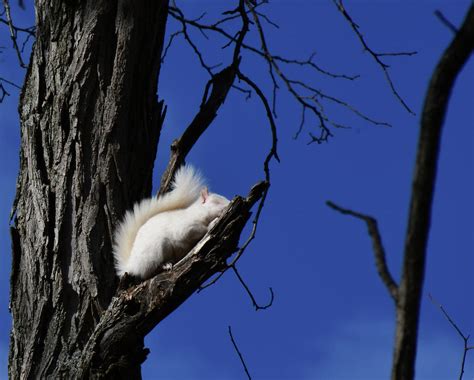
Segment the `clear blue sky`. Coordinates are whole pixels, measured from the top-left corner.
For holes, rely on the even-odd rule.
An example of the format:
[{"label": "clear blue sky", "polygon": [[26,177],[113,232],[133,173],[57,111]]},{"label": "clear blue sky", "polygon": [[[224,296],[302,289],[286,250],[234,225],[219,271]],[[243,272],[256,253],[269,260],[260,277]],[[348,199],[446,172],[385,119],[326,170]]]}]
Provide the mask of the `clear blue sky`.
[{"label": "clear blue sky", "polygon": [[[306,146],[312,126],[308,124],[298,140],[292,138],[299,124],[300,109],[282,90],[277,100],[280,164],[272,163],[273,183],[256,238],[240,262],[240,271],[261,304],[267,302],[269,285],[275,290],[275,302],[269,310],[255,312],[245,292],[230,271],[212,288],[193,296],[154,330],[145,341],[151,352],[143,368],[144,379],[237,379],[246,378],[226,332],[230,324],[254,379],[383,379],[389,376],[394,328],[394,307],[375,270],[369,237],[363,223],[333,212],[324,205],[328,199],[378,218],[392,272],[398,281],[418,129],[419,115],[428,81],[439,57],[453,35],[432,13],[439,8],[455,25],[459,25],[471,1],[350,1],[345,4],[372,48],[377,51],[418,51],[417,56],[387,59],[396,87],[418,116],[409,116],[392,95],[380,69],[362,49],[358,41],[331,1],[273,1],[263,9],[281,28],[266,27],[270,48],[276,54],[303,59],[316,50],[318,64],[333,71],[362,75],[358,81],[330,80],[309,71],[290,70],[292,74],[358,107],[372,117],[392,123],[393,128],[375,127],[334,106],[327,109],[336,120],[351,125],[352,129],[335,131],[335,137],[327,144]],[[474,64],[472,57],[456,83],[446,120],[435,200],[422,308],[417,371],[418,379],[456,379],[462,351],[462,341],[426,297],[430,293],[444,306],[465,333],[474,333],[473,287],[474,251],[474,131]],[[213,190],[229,197],[247,192],[254,182],[263,178],[262,162],[271,141],[264,112],[255,97],[247,102],[239,92],[232,92],[217,118],[188,158],[206,174]],[[206,77],[190,48],[179,39],[171,49],[161,73],[159,93],[169,107],[160,143],[155,172],[155,184],[166,164],[170,143],[184,129],[198,107]],[[0,286],[0,378],[6,378],[9,325],[8,298],[10,259],[8,216],[14,194],[19,157],[18,91],[9,87],[11,95],[0,107],[0,159],[3,174],[0,181],[0,248],[2,255]],[[0,75],[21,84],[24,72],[19,69],[11,50],[0,54]],[[246,55],[242,65],[246,73],[268,90],[269,82],[263,61]],[[210,20],[220,8],[220,1],[187,1],[184,9],[190,18],[207,11]],[[20,25],[29,25],[33,10],[28,2],[26,11],[13,10]],[[227,61],[220,50],[209,49],[209,65]],[[474,378],[474,352],[469,352],[465,380]],[[0,46],[10,46],[6,28],[0,28]],[[195,33],[196,42],[206,45],[205,39]],[[175,30],[171,23],[168,32]]]}]

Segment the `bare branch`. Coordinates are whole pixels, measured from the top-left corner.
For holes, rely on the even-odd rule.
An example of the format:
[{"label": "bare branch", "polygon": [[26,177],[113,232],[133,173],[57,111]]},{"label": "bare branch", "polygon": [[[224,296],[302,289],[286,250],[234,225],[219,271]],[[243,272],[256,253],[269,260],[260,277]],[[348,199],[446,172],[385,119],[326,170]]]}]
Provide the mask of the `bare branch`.
[{"label": "bare branch", "polygon": [[[212,70],[213,66],[211,66],[205,63],[203,56],[201,52],[195,44],[191,38],[188,32],[187,27],[187,23],[183,20],[185,20],[184,15],[180,9],[176,7],[169,7],[169,14],[173,16],[175,12],[178,13],[179,17],[173,17],[181,22],[182,28],[179,32],[175,33],[171,36],[166,49],[164,55],[162,59],[163,60],[172,41],[175,37],[182,34],[186,40],[193,50],[199,61],[201,65],[208,73],[212,77],[213,75]],[[196,22],[200,19],[199,18],[193,21]]]},{"label": "bare branch", "polygon": [[[241,14],[235,11],[237,10],[234,9],[229,11],[223,12],[223,15],[230,15],[230,16],[222,18],[213,24],[211,26],[215,28],[222,24],[227,23],[230,21],[237,19],[241,17]],[[253,5],[253,8],[256,9],[262,5],[267,4],[269,0],[264,0],[260,2]],[[246,14],[247,14],[251,11],[247,10],[246,10]]]},{"label": "bare branch", "polygon": [[429,298],[432,303],[439,308],[452,327],[455,329],[458,334],[463,340],[464,346],[463,353],[461,361],[460,371],[458,379],[462,380],[464,372],[467,353],[469,350],[474,348],[469,346],[468,345],[469,339],[469,335],[464,335],[463,333],[444,308],[440,303],[438,303],[429,293]]},{"label": "bare branch", "polygon": [[0,82],[4,82],[20,90],[21,90],[21,86],[20,86],[13,82],[2,77],[0,77]]},{"label": "bare branch", "polygon": [[336,78],[345,79],[351,81],[358,79],[361,75],[352,75],[352,76],[344,74],[339,74],[331,72],[323,68],[314,62],[314,58],[317,54],[313,52],[307,60],[288,59],[280,56],[273,55],[273,59],[287,64],[291,64],[299,66],[308,66],[316,71],[329,77]]},{"label": "bare branch", "polygon": [[415,167],[413,178],[407,230],[406,235],[402,276],[399,287],[399,295],[403,294],[397,306],[397,325],[392,373],[392,379],[413,379],[414,373],[417,343],[420,305],[422,294],[433,199],[437,173],[437,166],[440,150],[443,125],[452,89],[456,79],[461,70],[474,50],[474,4],[469,8],[462,26],[450,44],[443,53],[432,75],[423,106]]},{"label": "bare branch", "polygon": [[[272,145],[270,150],[265,161],[264,168],[266,173],[268,170],[268,164],[273,156],[279,163],[280,159],[277,152],[277,143],[278,141],[276,124],[271,111],[268,101],[265,96],[262,90],[258,86],[258,85],[240,71],[237,74],[239,79],[240,79],[246,83],[254,90],[264,106],[270,126],[272,137]],[[269,179],[267,177],[267,182]]]},{"label": "bare branch", "polygon": [[4,100],[6,96],[10,96],[10,93],[8,93],[3,85],[4,84],[0,82],[0,102],[1,104]]},{"label": "bare branch", "polygon": [[[171,156],[167,168],[162,176],[160,190],[160,194],[167,192],[175,172],[183,163],[187,155],[196,142],[204,132],[210,125],[216,116],[218,110],[226,98],[229,90],[233,84],[239,62],[232,64],[213,76],[208,82],[204,90],[203,101],[198,112],[181,137],[173,142],[171,146]],[[212,87],[211,93],[208,97],[209,88]]]},{"label": "bare branch", "polygon": [[[34,37],[35,35],[35,27],[33,26],[25,28],[19,27],[13,24],[12,25],[14,31],[16,36],[18,33],[19,32],[23,32],[27,34],[31,37]],[[2,23],[8,26],[10,26],[10,24],[8,20],[1,18],[0,19],[0,23]]]},{"label": "bare branch", "polygon": [[252,188],[247,198],[236,197],[232,201],[224,214],[212,228],[191,251],[187,256],[173,266],[173,270],[160,273],[150,279],[137,284],[133,284],[129,287],[122,283],[121,291],[112,300],[90,337],[77,363],[77,378],[91,378],[92,363],[99,363],[103,373],[117,365],[117,363],[143,361],[144,350],[130,350],[128,342],[143,342],[143,337],[194,293],[204,281],[218,271],[225,263],[226,258],[235,251],[241,233],[250,215],[250,209],[260,198],[267,185],[261,181]]},{"label": "bare branch", "polygon": [[349,215],[364,221],[367,225],[369,235],[372,239],[374,256],[377,270],[381,279],[395,303],[398,303],[398,286],[391,275],[387,265],[385,251],[377,223],[376,219],[368,215],[367,215],[347,209],[341,207],[330,201],[325,202],[331,208],[345,215]]},{"label": "bare branch", "polygon": [[181,34],[183,34],[183,30],[179,30],[171,34],[167,44],[165,48],[164,47],[164,52],[161,59],[161,62],[165,62],[164,61],[171,46],[174,41],[175,38]]},{"label": "bare branch", "polygon": [[[270,124],[272,136],[272,144],[269,152],[264,162],[264,169],[266,182],[255,216],[251,233],[244,244],[238,251],[231,264],[227,265],[214,279],[204,286],[200,287],[199,291],[217,282],[227,269],[232,268],[236,270],[235,265],[249,244],[255,237],[258,222],[270,185],[270,175],[269,164],[272,158],[279,160],[277,149],[277,136],[276,125],[266,97],[259,87],[249,78],[240,72],[239,67],[241,50],[244,45],[244,39],[248,29],[249,21],[245,5],[252,6],[244,0],[240,0],[237,8],[227,13],[238,13],[242,21],[242,26],[235,39],[233,58],[231,65],[218,74],[214,75],[205,87],[200,110],[182,136],[172,144],[172,156],[169,162],[168,167],[162,177],[160,193],[166,192],[176,169],[181,165],[190,149],[212,121],[217,111],[227,95],[228,90],[233,86],[233,82],[236,75],[252,89],[257,93],[265,108]],[[177,12],[181,21],[185,20],[183,13]],[[271,300],[270,305],[258,308],[268,308],[273,301],[273,293],[271,289]],[[238,88],[239,91],[246,92],[249,98],[250,91]],[[207,96],[212,85],[211,96]],[[196,23],[196,20],[187,20],[191,23]],[[250,295],[249,287],[244,286]],[[254,305],[258,306],[253,298]]]},{"label": "bare branch", "polygon": [[261,306],[257,303],[255,298],[247,285],[241,276],[237,269],[235,265],[233,265],[232,268],[242,286],[243,286],[250,298],[254,307],[255,307],[256,311],[260,310],[264,310],[272,306],[274,300],[274,296],[273,289],[269,286],[270,296],[270,300],[266,305],[262,306]]},{"label": "bare branch", "polygon": [[406,110],[408,112],[413,115],[416,115],[409,107],[398,92],[395,87],[388,70],[389,66],[380,59],[380,57],[385,56],[408,56],[416,54],[416,52],[390,53],[377,53],[369,47],[359,29],[359,25],[355,23],[355,22],[346,10],[341,0],[332,0],[340,12],[348,22],[356,34],[365,50],[370,54],[375,61],[381,68],[390,87],[392,92],[394,95]]},{"label": "bare branch", "polygon": [[[194,20],[185,18],[182,12],[172,10],[169,14],[183,24],[187,24],[196,28],[200,31],[212,31],[226,38],[228,41],[222,48],[229,47],[232,43],[241,44],[241,48],[256,54],[265,59],[268,65],[268,71],[272,84],[272,94],[271,107],[273,116],[276,117],[276,100],[278,91],[280,87],[277,79],[281,80],[294,98],[303,108],[308,110],[316,117],[317,125],[321,130],[319,137],[311,134],[312,138],[311,142],[315,142],[319,143],[327,141],[332,135],[328,125],[331,125],[337,128],[346,127],[329,119],[318,106],[313,106],[312,102],[308,101],[306,96],[299,93],[295,87],[294,81],[290,80],[281,68],[279,64],[293,65],[307,67],[321,74],[334,78],[339,78],[349,80],[356,80],[359,76],[350,76],[343,74],[336,74],[322,68],[314,62],[314,52],[307,60],[300,60],[290,59],[272,54],[269,50],[260,20],[262,18],[267,21],[267,17],[260,12],[256,11],[255,7],[248,1],[244,1],[248,8],[245,12],[240,12],[240,18],[247,17],[248,14],[252,15],[254,25],[256,25],[258,34],[261,44],[261,48],[259,49],[245,43],[239,42],[240,32],[233,35],[225,30],[222,26],[225,22],[237,19],[241,6],[233,10],[225,12],[229,17],[213,24],[207,24]],[[347,108],[361,117],[363,114],[350,105],[346,102],[340,101],[338,104]],[[374,120],[364,115],[365,120],[375,124],[386,125],[389,123],[374,122]],[[296,136],[301,132],[303,126],[301,124]],[[327,96],[325,99],[329,100],[334,97]]]},{"label": "bare branch", "polygon": [[[26,32],[30,34],[34,34],[33,29],[29,28],[30,29],[24,29],[14,26],[11,15],[10,9],[9,0],[3,0],[3,4],[5,11],[6,20],[1,20],[8,25],[10,33],[10,37],[12,41],[14,50],[15,50],[19,63],[22,68],[26,68],[27,67],[22,58],[21,53],[22,49],[19,48],[17,41],[17,32],[22,31]],[[24,48],[25,43],[22,47]]]},{"label": "bare branch", "polygon": [[367,116],[356,108],[347,102],[341,100],[333,96],[328,95],[320,90],[313,87],[301,81],[297,80],[293,80],[287,79],[290,83],[301,87],[307,90],[312,94],[310,98],[316,101],[318,97],[322,99],[328,100],[344,107],[359,117],[368,122],[375,125],[382,126],[392,127],[392,125],[386,122],[378,121],[371,118]]},{"label": "bare branch", "polygon": [[449,21],[440,10],[435,10],[434,14],[441,22],[443,24],[455,34],[459,31],[458,30],[454,25],[454,24]]},{"label": "bare branch", "polygon": [[14,83],[2,77],[0,77],[0,102],[1,104],[4,100],[6,96],[10,96],[10,94],[6,89],[4,85],[4,83],[5,83],[16,88],[21,90],[21,87]]},{"label": "bare branch", "polygon": [[279,25],[272,21],[269,17],[264,14],[260,12],[256,11],[256,13],[259,17],[263,19],[269,24],[274,27],[274,28],[279,29]]},{"label": "bare branch", "polygon": [[[393,380],[404,379],[413,380],[417,347],[419,315],[426,259],[426,250],[429,234],[433,197],[441,139],[441,134],[447,107],[453,85],[458,74],[474,50],[474,5],[470,6],[462,26],[451,43],[444,52],[432,76],[424,102],[412,190],[401,280],[397,288],[386,267],[385,255],[375,218],[340,207],[331,202],[326,202],[330,207],[342,213],[364,220],[367,224],[372,238],[380,275],[388,288],[392,289],[391,294],[396,303],[397,320],[391,378]],[[365,46],[365,42],[356,25],[344,9],[341,1],[333,0],[351,24]],[[471,349],[465,344],[465,350]],[[385,63],[380,62],[383,68]]]},{"label": "bare branch", "polygon": [[249,380],[251,380],[251,376],[249,372],[244,359],[234,339],[232,332],[231,326],[229,324],[228,328],[228,332],[232,343],[234,348],[237,353],[242,364],[244,368],[244,370]]},{"label": "bare branch", "polygon": [[259,219],[265,203],[269,188],[271,184],[269,165],[273,157],[279,162],[279,157],[277,151],[277,135],[276,126],[269,103],[262,91],[252,80],[239,71],[237,74],[240,79],[251,87],[256,92],[265,108],[270,125],[272,134],[272,145],[268,154],[264,162],[265,182],[267,186],[264,190],[261,198],[254,218],[252,222],[252,229],[246,241],[238,250],[232,261],[214,278],[209,282],[201,287],[198,291],[199,292],[216,283],[229,268],[235,268],[236,264],[256,235]]}]

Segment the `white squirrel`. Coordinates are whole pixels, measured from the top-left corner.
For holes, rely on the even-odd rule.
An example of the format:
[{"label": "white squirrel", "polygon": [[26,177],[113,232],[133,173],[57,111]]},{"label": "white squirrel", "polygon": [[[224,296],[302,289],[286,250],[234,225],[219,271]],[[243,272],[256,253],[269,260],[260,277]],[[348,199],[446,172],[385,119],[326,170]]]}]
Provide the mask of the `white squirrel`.
[{"label": "white squirrel", "polygon": [[151,277],[161,268],[168,269],[175,263],[184,257],[212,226],[214,221],[220,216],[229,203],[229,199],[214,193],[209,193],[204,181],[200,174],[190,165],[185,165],[178,170],[174,178],[171,191],[159,197],[153,197],[145,199],[134,205],[133,210],[127,211],[122,221],[116,230],[114,236],[113,252],[117,274],[121,276],[125,273],[144,279]]}]

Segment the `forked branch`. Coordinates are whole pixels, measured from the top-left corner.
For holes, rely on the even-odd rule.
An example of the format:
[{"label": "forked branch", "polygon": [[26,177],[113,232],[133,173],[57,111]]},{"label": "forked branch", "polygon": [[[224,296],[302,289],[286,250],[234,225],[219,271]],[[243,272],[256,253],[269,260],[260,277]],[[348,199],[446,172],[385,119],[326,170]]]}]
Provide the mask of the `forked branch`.
[{"label": "forked branch", "polygon": [[[397,293],[393,292],[392,298],[396,299],[396,309],[397,319],[391,379],[395,380],[404,379],[412,380],[414,376],[421,298],[422,294],[433,199],[437,173],[437,164],[440,151],[442,130],[451,92],[457,76],[474,50],[474,5],[471,5],[462,24],[451,43],[443,53],[431,78],[423,108],[411,197],[403,260],[402,274]],[[340,212],[365,220],[373,237],[374,249],[383,257],[383,248],[374,218],[348,210],[330,203],[329,205]],[[390,278],[385,275],[385,283],[392,289]],[[333,0],[342,6],[342,1]],[[357,30],[355,22],[353,27]]]},{"label": "forked branch", "polygon": [[[282,84],[301,107],[303,116],[294,137],[298,137],[307,123],[313,123],[319,129],[319,133],[309,132],[310,142],[322,143],[327,141],[333,135],[332,128],[349,128],[340,122],[334,120],[325,112],[325,103],[334,103],[349,110],[366,122],[376,125],[391,126],[387,123],[378,121],[366,115],[348,102],[331,95],[309,83],[292,77],[287,73],[286,66],[298,66],[302,68],[307,68],[316,73],[335,79],[355,80],[360,76],[334,73],[321,67],[316,61],[314,52],[306,59],[292,59],[274,54],[270,50],[264,30],[263,22],[268,23],[272,28],[278,25],[256,8],[267,2],[253,2],[245,0],[245,12],[236,12],[236,9],[224,12],[227,17],[213,23],[204,22],[204,15],[193,19],[187,18],[181,10],[176,7],[170,7],[170,16],[180,23],[181,29],[171,35],[166,51],[177,36],[183,35],[186,40],[190,39],[189,30],[186,26],[192,27],[209,39],[207,32],[216,34],[228,41],[223,48],[240,43],[242,49],[257,55],[264,60],[268,68],[268,74],[272,84],[271,103],[271,112],[276,118],[277,110],[277,94]],[[257,36],[261,46],[258,48],[248,43],[241,41],[242,34],[228,31],[227,25],[240,18],[251,16],[252,20],[250,24],[256,28]],[[196,53],[203,68],[212,75],[211,67],[203,63],[203,56],[196,44],[192,43],[191,46]],[[248,99],[248,92],[234,85],[235,89],[244,92]],[[307,112],[311,117],[303,117]]]},{"label": "forked branch", "polygon": [[365,222],[367,226],[369,235],[372,240],[375,262],[378,273],[382,281],[385,285],[390,295],[396,304],[398,300],[398,286],[391,275],[387,265],[385,250],[384,248],[376,219],[368,215],[353,211],[349,209],[343,208],[328,200],[326,204],[331,208],[343,214],[352,216]]},{"label": "forked branch", "polygon": [[[237,197],[233,199],[226,212],[185,258],[173,266],[173,271],[163,272],[150,279],[121,291],[112,301],[104,313],[89,340],[77,365],[77,372],[75,378],[90,378],[98,374],[112,376],[120,374],[121,366],[132,366],[145,360],[147,352],[143,347],[143,339],[155,326],[193,294],[205,280],[221,269],[227,259],[236,249],[240,235],[250,215],[250,209],[261,197],[266,184],[262,182],[254,186],[246,198]],[[133,342],[136,349],[132,350],[127,342]]]},{"label": "forked branch", "polygon": [[458,326],[453,320],[442,305],[439,303],[429,294],[429,298],[432,303],[439,308],[444,316],[460,337],[462,338],[464,347],[463,348],[463,353],[461,361],[460,370],[458,380],[462,380],[465,369],[465,363],[468,350],[473,350],[474,346],[469,346],[469,340],[470,336],[464,334]]},{"label": "forked branch", "polygon": [[381,57],[394,56],[411,56],[416,54],[417,52],[413,51],[405,52],[383,53],[379,53],[375,52],[372,48],[370,48],[361,32],[359,26],[353,19],[349,14],[345,8],[342,0],[332,0],[340,12],[347,21],[357,36],[359,40],[364,48],[370,55],[382,70],[387,81],[393,94],[400,103],[405,109],[408,112],[413,115],[415,114],[403,99],[396,88],[390,75],[389,69],[389,65],[382,61]]},{"label": "forked branch", "polygon": [[[0,18],[0,23],[8,25],[10,37],[12,41],[13,47],[18,59],[20,67],[27,68],[27,66],[24,62],[22,57],[22,53],[26,44],[30,38],[34,36],[35,31],[35,27],[26,28],[22,28],[14,25],[11,13],[10,5],[8,0],[2,0],[6,19]],[[18,32],[26,33],[26,38],[23,43],[22,47],[20,49],[18,42]]]}]

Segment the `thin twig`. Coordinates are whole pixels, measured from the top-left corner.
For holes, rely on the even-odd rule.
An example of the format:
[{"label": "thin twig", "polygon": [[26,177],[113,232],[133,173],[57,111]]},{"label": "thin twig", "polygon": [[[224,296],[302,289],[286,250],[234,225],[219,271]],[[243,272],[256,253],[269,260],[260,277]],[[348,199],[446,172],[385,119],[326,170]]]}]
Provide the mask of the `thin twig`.
[{"label": "thin twig", "polygon": [[21,90],[21,86],[17,85],[17,84],[2,77],[0,77],[0,81],[4,82],[16,88]]},{"label": "thin twig", "polygon": [[390,87],[392,92],[394,95],[406,110],[408,112],[413,115],[415,114],[406,103],[396,89],[388,70],[389,66],[380,59],[381,56],[400,56],[404,55],[408,56],[416,54],[416,52],[390,53],[377,53],[369,47],[359,29],[359,25],[355,23],[355,22],[346,10],[341,0],[333,0],[333,1],[337,8],[343,16],[346,19],[358,38],[364,48],[372,57],[375,61],[381,68]]},{"label": "thin twig", "polygon": [[228,327],[228,332],[232,343],[234,348],[238,355],[243,367],[246,374],[249,380],[251,380],[251,376],[248,370],[247,366],[243,357],[236,343],[232,333],[232,329],[230,325]]},{"label": "thin twig", "polygon": [[[35,33],[35,26],[33,26],[25,28],[19,27],[15,25],[12,25],[16,35],[19,32],[23,32],[29,35],[30,36],[34,37]],[[5,25],[9,26],[9,22],[6,20],[2,18],[0,18],[0,23],[7,24]],[[1,17],[3,14],[3,13],[0,15]]]},{"label": "thin twig", "polygon": [[300,86],[305,89],[309,91],[316,96],[327,100],[340,105],[346,108],[353,113],[364,120],[374,125],[392,127],[392,125],[386,122],[378,121],[373,119],[366,115],[350,104],[335,97],[327,94],[301,81],[297,80],[289,80],[290,83]]},{"label": "thin twig", "polygon": [[[212,70],[213,66],[208,65],[204,60],[204,58],[200,50],[197,46],[193,41],[190,36],[187,29],[187,23],[184,21],[185,19],[183,12],[178,8],[170,7],[169,11],[172,16],[174,12],[178,13],[179,17],[174,18],[181,22],[182,29],[178,32],[175,33],[171,36],[166,49],[165,50],[164,56],[166,55],[168,49],[171,44],[173,39],[177,36],[182,34],[187,42],[191,47],[198,59],[201,65],[208,73],[212,78],[213,74]],[[199,21],[198,20],[190,20],[194,22]]]},{"label": "thin twig", "polygon": [[[231,43],[241,44],[241,48],[252,52],[258,55],[264,59],[268,66],[268,71],[272,84],[272,92],[271,107],[273,116],[276,117],[277,113],[277,98],[279,87],[279,79],[283,82],[290,93],[297,102],[301,104],[302,108],[309,110],[316,118],[317,122],[316,126],[322,129],[318,137],[311,133],[312,142],[321,143],[327,141],[332,135],[329,125],[339,128],[344,127],[340,123],[336,123],[331,120],[320,110],[307,100],[306,96],[302,94],[295,88],[295,84],[287,76],[280,66],[280,64],[301,66],[310,68],[321,74],[334,78],[340,78],[348,80],[354,80],[358,78],[358,75],[352,76],[341,74],[336,74],[322,68],[314,62],[314,52],[307,60],[302,60],[290,59],[272,54],[268,47],[260,19],[267,21],[267,16],[260,12],[256,11],[255,7],[252,2],[247,0],[243,3],[247,4],[248,10],[240,11],[244,7],[240,6],[232,10],[223,13],[229,16],[218,22],[211,24],[200,22],[195,19],[187,19],[182,12],[174,8],[170,8],[170,16],[176,19],[181,23],[195,27],[200,31],[211,31],[219,34],[227,39],[227,43],[222,48],[228,47]],[[239,43],[240,31],[233,35],[224,29],[221,25],[225,22],[237,19],[239,14],[241,18],[248,17],[247,14],[252,15],[252,24],[256,26],[261,46],[260,50],[241,41]],[[347,108],[362,117],[363,114],[359,111],[356,112],[354,107],[350,107],[346,102],[340,101],[338,104]],[[364,115],[365,120],[373,123],[374,120]],[[327,96],[326,101],[334,97]],[[299,132],[301,132],[303,126],[300,125]],[[386,53],[391,55],[400,53]],[[379,123],[381,124],[388,125],[388,123]]]},{"label": "thin twig", "polygon": [[6,21],[8,25],[10,32],[10,36],[13,43],[13,46],[18,58],[20,66],[23,68],[27,67],[22,58],[20,49],[17,43],[17,30],[13,24],[12,18],[11,15],[9,1],[7,0],[3,0],[4,10],[5,8]]},{"label": "thin twig", "polygon": [[441,22],[443,24],[455,34],[459,31],[458,30],[454,25],[454,24],[449,21],[440,10],[435,10],[434,14]]},{"label": "thin twig", "polygon": [[274,294],[273,290],[270,286],[269,288],[270,294],[270,301],[264,306],[260,306],[257,302],[255,298],[247,285],[241,276],[237,269],[235,265],[233,265],[232,268],[242,286],[243,286],[250,298],[257,312],[259,310],[263,310],[267,309],[272,306],[274,299]]},{"label": "thin twig", "polygon": [[[236,263],[255,236],[258,222],[268,191],[270,183],[270,177],[269,164],[272,158],[278,159],[276,126],[264,94],[256,84],[239,71],[241,49],[244,45],[244,40],[249,28],[249,19],[245,8],[246,0],[239,0],[239,6],[231,12],[239,13],[242,23],[242,27],[236,36],[232,62],[228,67],[217,74],[211,74],[211,79],[206,84],[203,95],[200,110],[179,140],[175,141],[172,146],[172,157],[162,178],[160,192],[165,192],[168,188],[175,171],[184,160],[188,152],[213,119],[218,109],[227,95],[228,89],[233,85],[235,74],[255,91],[264,104],[270,123],[272,135],[272,146],[264,162],[264,168],[266,181],[253,223],[252,231],[246,242],[240,249],[230,265],[226,266],[215,278],[197,291],[201,291],[218,281],[223,274],[231,267],[235,268]],[[177,8],[169,13],[178,18],[183,24],[182,33],[186,34],[184,14]],[[256,304],[254,299],[245,283],[241,280],[242,284],[251,297],[258,310],[269,307],[273,301],[274,295],[271,289],[271,301],[269,305],[262,307]],[[251,91],[238,88],[239,91],[246,92],[248,98]],[[171,40],[164,52],[170,47]],[[197,20],[189,20],[194,24]]]},{"label": "thin twig", "polygon": [[2,77],[0,77],[0,103],[2,103],[4,101],[5,97],[10,96],[10,94],[6,89],[4,85],[4,83],[5,83],[16,88],[21,90],[21,87],[14,83]]},{"label": "thin twig", "polygon": [[7,92],[3,85],[4,84],[0,82],[0,102],[1,104],[4,100],[6,96],[10,96],[10,93]]},{"label": "thin twig", "polygon": [[277,142],[278,142],[276,125],[272,113],[269,103],[264,94],[258,86],[258,85],[240,71],[237,74],[240,79],[251,87],[256,92],[265,108],[270,125],[272,136],[272,144],[264,162],[265,179],[267,186],[265,189],[259,202],[255,216],[252,222],[252,229],[245,243],[240,247],[232,261],[219,274],[206,284],[201,287],[198,291],[199,292],[216,283],[229,268],[235,268],[235,265],[255,237],[260,216],[263,209],[271,182],[269,164],[274,157],[279,163],[280,161],[277,151]]},{"label": "thin twig", "polygon": [[183,30],[179,30],[171,34],[167,44],[165,48],[161,58],[161,62],[163,63],[173,42],[175,38],[181,34],[183,34]]},{"label": "thin twig", "polygon": [[469,340],[470,336],[468,335],[464,335],[463,333],[447,312],[442,305],[433,298],[431,294],[427,295],[433,304],[439,308],[444,316],[462,339],[463,339],[464,347],[463,353],[461,361],[460,371],[459,375],[458,380],[462,380],[465,368],[465,362],[468,350],[474,349],[474,347],[468,345]]}]

